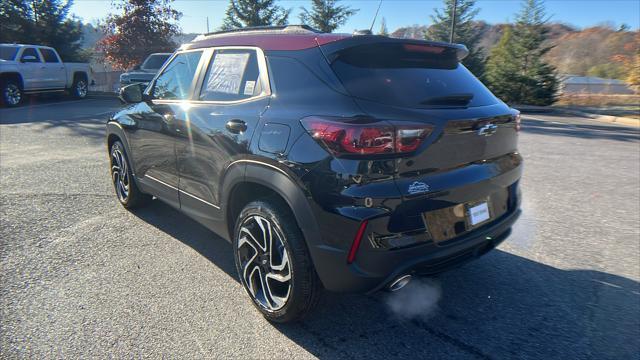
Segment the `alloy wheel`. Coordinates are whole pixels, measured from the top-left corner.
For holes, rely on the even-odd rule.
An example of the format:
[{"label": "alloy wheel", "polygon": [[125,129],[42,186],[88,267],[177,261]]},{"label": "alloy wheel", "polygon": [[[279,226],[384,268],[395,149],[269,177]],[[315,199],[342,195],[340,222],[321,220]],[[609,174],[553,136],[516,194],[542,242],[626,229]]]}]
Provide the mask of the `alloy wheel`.
[{"label": "alloy wheel", "polygon": [[254,215],[245,219],[240,227],[237,253],[240,266],[239,270],[243,285],[255,302],[267,311],[276,311],[284,307],[291,293],[292,281],[292,276],[289,258],[283,239],[284,237],[278,226],[262,216]]},{"label": "alloy wheel", "polygon": [[111,166],[112,178],[116,193],[121,202],[126,202],[128,198],[129,194],[129,183],[128,166],[123,154],[118,147],[114,147],[111,154]]},{"label": "alloy wheel", "polygon": [[21,101],[22,95],[20,89],[17,85],[10,83],[6,86],[4,93],[4,99],[7,103],[8,105],[13,106],[17,105]]},{"label": "alloy wheel", "polygon": [[87,83],[83,80],[79,80],[76,84],[76,93],[78,97],[83,98],[87,95],[88,91]]}]

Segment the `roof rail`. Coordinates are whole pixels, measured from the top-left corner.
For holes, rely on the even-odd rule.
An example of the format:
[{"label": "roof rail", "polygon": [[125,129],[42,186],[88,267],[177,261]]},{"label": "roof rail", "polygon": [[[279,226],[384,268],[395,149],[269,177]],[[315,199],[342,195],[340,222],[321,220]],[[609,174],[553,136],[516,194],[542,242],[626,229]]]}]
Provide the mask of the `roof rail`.
[{"label": "roof rail", "polygon": [[256,31],[273,32],[290,32],[313,33],[323,33],[307,25],[283,25],[281,26],[260,26],[248,27],[233,29],[211,32],[200,35],[203,36],[209,36],[225,34],[232,33],[238,33]]}]

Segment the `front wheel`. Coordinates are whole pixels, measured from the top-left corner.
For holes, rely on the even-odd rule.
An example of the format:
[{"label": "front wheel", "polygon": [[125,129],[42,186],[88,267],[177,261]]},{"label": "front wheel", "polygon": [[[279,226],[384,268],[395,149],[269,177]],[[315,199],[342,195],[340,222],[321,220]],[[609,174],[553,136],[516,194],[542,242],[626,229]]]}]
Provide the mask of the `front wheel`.
[{"label": "front wheel", "polygon": [[318,303],[322,288],[310,258],[303,235],[298,227],[288,206],[281,201],[275,200],[255,201],[248,204],[239,215],[234,234],[234,249],[236,266],[240,281],[255,306],[268,320],[281,323],[299,320],[311,311]]},{"label": "front wheel", "polygon": [[3,104],[8,107],[14,107],[19,105],[23,98],[23,94],[21,89],[19,85],[15,81],[11,80],[5,80],[0,82],[0,86],[1,98]]},{"label": "front wheel", "polygon": [[71,94],[74,98],[81,99],[85,99],[88,94],[88,85],[87,80],[81,77],[75,77],[74,81],[70,90]]}]

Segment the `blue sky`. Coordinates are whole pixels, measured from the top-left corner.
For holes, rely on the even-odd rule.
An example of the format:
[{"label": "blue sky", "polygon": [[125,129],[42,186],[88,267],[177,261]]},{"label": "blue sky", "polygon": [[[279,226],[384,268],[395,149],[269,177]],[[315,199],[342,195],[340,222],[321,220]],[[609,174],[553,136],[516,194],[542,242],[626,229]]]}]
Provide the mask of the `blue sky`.
[{"label": "blue sky", "polygon": [[[552,16],[552,21],[565,23],[582,28],[609,22],[615,26],[625,23],[637,30],[640,26],[640,0],[546,0],[547,13]],[[385,17],[388,28],[391,32],[399,27],[415,24],[428,24],[434,8],[442,6],[442,0],[383,0],[379,18]],[[206,19],[208,15],[211,32],[220,25],[229,1],[223,0],[176,0],[173,6],[184,14],[180,23],[184,33],[198,33],[206,31]],[[513,20],[520,7],[521,0],[477,0],[477,7],[481,10],[477,18],[494,24]],[[341,1],[344,4],[361,10],[337,31],[339,32],[351,32],[355,29],[369,28],[378,4],[378,0],[359,0],[355,1]],[[102,18],[112,9],[110,0],[76,0],[71,11],[88,22]],[[310,7],[310,1],[294,0],[280,0],[278,5],[294,9],[289,19],[289,23],[299,23],[298,16],[301,6]],[[374,31],[379,28],[379,21],[374,27]]]}]

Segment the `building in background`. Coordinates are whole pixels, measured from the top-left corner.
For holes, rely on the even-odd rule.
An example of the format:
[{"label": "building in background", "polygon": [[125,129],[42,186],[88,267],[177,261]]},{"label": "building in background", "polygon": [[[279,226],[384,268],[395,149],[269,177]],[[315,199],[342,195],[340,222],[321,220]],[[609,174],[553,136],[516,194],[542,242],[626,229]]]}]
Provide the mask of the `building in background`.
[{"label": "building in background", "polygon": [[608,79],[596,77],[569,75],[565,75],[561,77],[561,91],[564,95],[581,94],[595,94],[618,95],[631,95],[635,93],[624,81],[615,79]]}]

